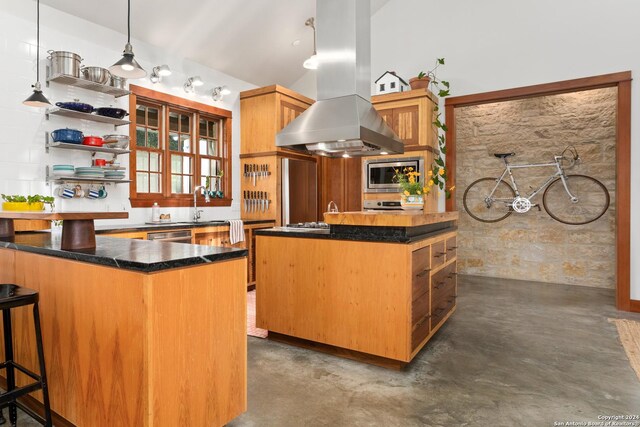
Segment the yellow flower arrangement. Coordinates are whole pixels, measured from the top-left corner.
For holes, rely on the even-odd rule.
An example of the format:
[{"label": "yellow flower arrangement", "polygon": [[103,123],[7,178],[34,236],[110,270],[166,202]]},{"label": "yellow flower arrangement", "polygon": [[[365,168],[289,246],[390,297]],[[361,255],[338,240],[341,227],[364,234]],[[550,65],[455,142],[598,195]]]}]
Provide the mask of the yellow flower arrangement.
[{"label": "yellow flower arrangement", "polygon": [[415,171],[413,167],[408,167],[403,169],[402,173],[397,169],[395,169],[394,182],[398,183],[404,196],[429,194],[430,188],[424,185],[420,181],[420,172]]}]

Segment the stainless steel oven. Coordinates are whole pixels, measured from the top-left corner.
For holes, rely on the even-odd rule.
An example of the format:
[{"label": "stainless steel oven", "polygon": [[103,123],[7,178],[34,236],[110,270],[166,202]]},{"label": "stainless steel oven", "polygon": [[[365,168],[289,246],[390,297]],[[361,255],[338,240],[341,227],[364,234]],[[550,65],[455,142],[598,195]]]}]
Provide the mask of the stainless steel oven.
[{"label": "stainless steel oven", "polygon": [[411,157],[409,158],[383,158],[372,160],[368,160],[363,163],[363,191],[366,193],[377,193],[398,192],[399,188],[398,184],[392,181],[396,170],[402,171],[406,168],[411,168],[420,173],[420,180],[424,183],[424,159],[421,157]]},{"label": "stainless steel oven", "polygon": [[186,243],[191,244],[192,240],[192,234],[191,230],[180,230],[178,231],[156,232],[151,232],[147,234],[147,239],[150,240],[160,241],[167,242]]}]

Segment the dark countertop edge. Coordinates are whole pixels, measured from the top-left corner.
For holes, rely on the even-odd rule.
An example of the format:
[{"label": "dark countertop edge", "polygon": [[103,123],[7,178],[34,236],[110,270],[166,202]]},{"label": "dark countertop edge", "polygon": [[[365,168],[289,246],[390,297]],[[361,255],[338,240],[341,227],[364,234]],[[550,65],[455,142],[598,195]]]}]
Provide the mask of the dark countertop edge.
[{"label": "dark countertop edge", "polygon": [[235,249],[230,251],[215,254],[203,255],[151,263],[146,263],[124,260],[77,251],[66,251],[59,249],[41,247],[0,240],[0,248],[11,249],[31,253],[93,264],[101,266],[125,269],[145,273],[150,273],[177,268],[192,266],[211,263],[233,259],[246,257],[249,251],[245,249]]},{"label": "dark countertop edge", "polygon": [[[113,233],[132,232],[141,231],[139,232],[152,231],[172,230],[179,229],[189,229],[209,227],[224,226],[229,224],[228,220],[223,220],[219,221],[214,221],[198,223],[180,223],[161,225],[163,224],[135,224],[128,226],[126,225],[122,226],[118,225],[96,226],[95,228],[96,234],[100,234],[100,235]],[[275,220],[243,220],[243,225],[252,225],[275,222]]]},{"label": "dark countertop edge", "polygon": [[282,237],[309,238],[316,239],[354,241],[361,241],[387,243],[391,243],[410,244],[418,242],[425,239],[434,237],[438,235],[453,231],[457,231],[457,226],[439,230],[433,232],[407,238],[398,236],[397,237],[368,235],[336,235],[329,232],[324,233],[297,231],[287,231],[275,229],[268,229],[258,230],[254,233],[258,235]]}]

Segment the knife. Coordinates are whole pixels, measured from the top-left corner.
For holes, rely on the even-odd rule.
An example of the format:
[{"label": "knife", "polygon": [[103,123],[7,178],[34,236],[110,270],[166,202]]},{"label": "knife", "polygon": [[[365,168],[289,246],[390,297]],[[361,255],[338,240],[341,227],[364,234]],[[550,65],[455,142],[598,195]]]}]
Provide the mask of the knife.
[{"label": "knife", "polygon": [[255,212],[255,191],[252,191],[251,194],[250,198],[251,204],[251,212]]},{"label": "knife", "polygon": [[253,166],[254,166],[253,176],[254,186],[256,186],[257,170],[257,165],[254,164]]},{"label": "knife", "polygon": [[270,202],[268,194],[268,192],[266,195],[266,208],[268,212],[269,209]]},{"label": "knife", "polygon": [[248,191],[248,202],[249,208],[248,210],[251,214],[253,206],[252,205],[252,191]]},{"label": "knife", "polygon": [[246,213],[247,211],[247,202],[246,191],[243,191],[243,195],[244,209]]},{"label": "knife", "polygon": [[261,211],[264,212],[265,212],[265,192],[261,192]]},{"label": "knife", "polygon": [[244,173],[243,175],[246,179],[247,175],[248,169],[248,164],[245,163],[244,166]]}]

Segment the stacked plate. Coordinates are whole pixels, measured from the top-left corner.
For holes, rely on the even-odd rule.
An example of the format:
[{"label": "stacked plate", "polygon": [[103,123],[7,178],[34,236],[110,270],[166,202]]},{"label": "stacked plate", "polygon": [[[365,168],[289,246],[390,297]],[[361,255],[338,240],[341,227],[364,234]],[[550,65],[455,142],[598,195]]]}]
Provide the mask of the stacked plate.
[{"label": "stacked plate", "polygon": [[65,177],[72,176],[75,174],[75,170],[73,165],[53,165],[52,170],[53,171],[53,175],[60,177]]},{"label": "stacked plate", "polygon": [[75,173],[77,177],[88,178],[105,178],[105,172],[102,168],[98,167],[75,167]]},{"label": "stacked plate", "polygon": [[124,179],[125,175],[125,171],[121,170],[105,170],[104,173],[104,177],[110,179],[120,179],[118,180]]}]

